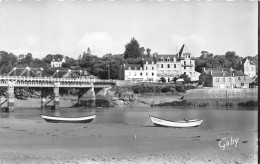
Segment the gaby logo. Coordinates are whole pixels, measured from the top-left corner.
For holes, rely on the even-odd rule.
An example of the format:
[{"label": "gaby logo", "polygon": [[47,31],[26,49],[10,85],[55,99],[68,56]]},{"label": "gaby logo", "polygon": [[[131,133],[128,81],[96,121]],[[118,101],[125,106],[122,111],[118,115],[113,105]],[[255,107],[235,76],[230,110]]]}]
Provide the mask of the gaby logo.
[{"label": "gaby logo", "polygon": [[233,138],[231,137],[230,139],[225,137],[226,138],[222,138],[219,142],[219,147],[221,147],[224,151],[226,148],[227,147],[234,145],[236,148],[238,143],[239,138]]}]

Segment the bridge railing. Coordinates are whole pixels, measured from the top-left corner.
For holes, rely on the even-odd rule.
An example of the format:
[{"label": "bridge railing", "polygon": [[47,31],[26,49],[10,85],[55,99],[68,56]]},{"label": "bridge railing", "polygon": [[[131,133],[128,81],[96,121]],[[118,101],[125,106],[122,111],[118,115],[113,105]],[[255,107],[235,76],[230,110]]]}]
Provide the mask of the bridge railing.
[{"label": "bridge railing", "polygon": [[8,80],[22,80],[26,81],[27,80],[40,81],[44,81],[61,82],[80,82],[97,83],[115,83],[115,81],[114,80],[110,80],[94,79],[78,78],[61,78],[45,77],[31,77],[15,76],[0,76],[0,81],[1,79]]}]

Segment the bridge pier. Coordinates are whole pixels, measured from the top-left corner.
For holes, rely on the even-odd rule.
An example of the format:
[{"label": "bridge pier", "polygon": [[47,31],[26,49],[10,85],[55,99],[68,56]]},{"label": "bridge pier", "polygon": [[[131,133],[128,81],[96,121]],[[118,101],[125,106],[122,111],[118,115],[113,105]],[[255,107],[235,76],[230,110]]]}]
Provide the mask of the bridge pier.
[{"label": "bridge pier", "polygon": [[59,82],[55,82],[54,85],[54,109],[58,109],[59,107],[59,91],[60,83]]},{"label": "bridge pier", "polygon": [[78,104],[83,106],[92,107],[96,107],[96,98],[95,94],[94,87],[93,83],[91,83],[91,88],[81,88],[79,93],[78,96]]},{"label": "bridge pier", "polygon": [[46,98],[46,89],[42,88],[41,91],[41,109],[45,108]]},{"label": "bridge pier", "polygon": [[7,108],[8,112],[10,112],[14,111],[14,91],[15,81],[9,81],[7,82],[8,86],[7,92],[8,96],[8,103]]}]

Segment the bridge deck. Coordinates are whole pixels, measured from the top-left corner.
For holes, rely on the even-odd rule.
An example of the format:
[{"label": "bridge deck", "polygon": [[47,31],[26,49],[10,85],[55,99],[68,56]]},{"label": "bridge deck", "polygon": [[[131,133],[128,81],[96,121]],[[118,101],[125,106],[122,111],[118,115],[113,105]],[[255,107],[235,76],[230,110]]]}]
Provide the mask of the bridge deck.
[{"label": "bridge deck", "polygon": [[59,87],[91,87],[93,83],[94,87],[107,87],[111,86],[116,83],[112,80],[91,79],[81,78],[63,78],[43,77],[33,77],[13,76],[0,76],[0,86],[8,86],[8,81],[14,81],[15,83],[15,87],[54,87],[54,83],[58,83],[60,84]]}]

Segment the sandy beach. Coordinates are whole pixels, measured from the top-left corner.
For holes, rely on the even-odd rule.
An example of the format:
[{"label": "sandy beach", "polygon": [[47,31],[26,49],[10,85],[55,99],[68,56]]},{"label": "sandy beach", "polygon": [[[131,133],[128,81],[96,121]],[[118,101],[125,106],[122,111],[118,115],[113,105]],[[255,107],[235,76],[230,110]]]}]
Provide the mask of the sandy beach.
[{"label": "sandy beach", "polygon": [[[123,124],[95,124],[91,123],[85,124],[76,124],[48,123],[43,120],[32,120],[20,119],[0,118],[0,163],[81,163],[201,163],[257,163],[257,149],[258,147],[256,131],[211,130],[204,128],[195,128],[183,129],[154,127],[150,121],[146,126]],[[239,138],[237,145],[226,146],[224,151],[219,145],[220,140],[224,138],[228,141],[232,138]],[[225,144],[224,140],[221,144]]]}]

